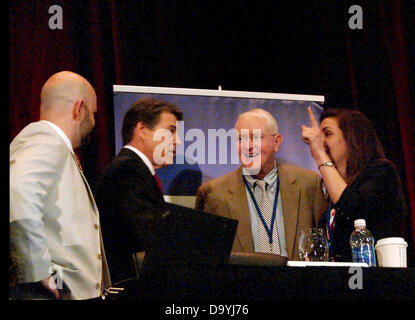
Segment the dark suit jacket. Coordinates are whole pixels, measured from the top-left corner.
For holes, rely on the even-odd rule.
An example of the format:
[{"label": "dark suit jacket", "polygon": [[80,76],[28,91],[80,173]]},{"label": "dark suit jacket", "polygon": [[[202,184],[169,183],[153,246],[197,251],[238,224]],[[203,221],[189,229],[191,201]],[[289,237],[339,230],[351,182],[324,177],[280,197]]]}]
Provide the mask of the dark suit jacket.
[{"label": "dark suit jacket", "polygon": [[98,184],[95,194],[96,202],[99,210],[104,244],[107,255],[109,268],[113,284],[121,280],[137,276],[136,270],[132,256],[135,252],[145,251],[146,243],[148,238],[150,226],[156,215],[160,214],[160,209],[165,202],[162,194],[153,176],[148,168],[138,155],[129,149],[123,148],[105,170]]},{"label": "dark suit jacket", "polygon": [[333,253],[335,261],[352,261],[352,257],[350,245],[350,236],[354,228],[354,220],[359,219],[365,219],[367,228],[372,234],[376,241],[383,238],[390,237],[401,237],[401,230],[400,230],[402,218],[407,209],[403,194],[399,177],[397,172],[391,162],[384,160],[377,160],[360,175],[345,189],[337,203],[334,206],[336,210],[335,227],[333,238]]}]

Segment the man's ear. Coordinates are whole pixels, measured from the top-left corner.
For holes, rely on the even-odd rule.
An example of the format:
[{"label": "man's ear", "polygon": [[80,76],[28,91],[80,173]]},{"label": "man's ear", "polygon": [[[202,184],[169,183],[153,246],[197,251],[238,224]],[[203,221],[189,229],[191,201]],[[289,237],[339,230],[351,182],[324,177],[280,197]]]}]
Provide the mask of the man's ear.
[{"label": "man's ear", "polygon": [[138,122],[135,128],[134,129],[133,133],[134,137],[140,138],[141,140],[145,140],[147,133],[147,128],[142,122]]},{"label": "man's ear", "polygon": [[84,102],[81,98],[80,100],[77,100],[73,105],[72,112],[72,116],[74,120],[81,120],[81,114],[82,108],[84,104]]},{"label": "man's ear", "polygon": [[283,140],[283,136],[280,134],[276,134],[274,138],[275,145],[274,149],[276,153],[279,149]]}]

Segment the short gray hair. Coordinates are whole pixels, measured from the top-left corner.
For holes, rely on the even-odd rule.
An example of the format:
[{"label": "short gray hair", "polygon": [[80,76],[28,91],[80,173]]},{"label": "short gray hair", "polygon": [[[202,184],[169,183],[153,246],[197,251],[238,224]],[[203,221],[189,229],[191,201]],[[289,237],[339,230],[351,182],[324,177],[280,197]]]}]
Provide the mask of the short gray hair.
[{"label": "short gray hair", "polygon": [[236,123],[241,117],[250,116],[254,116],[265,119],[266,120],[268,124],[268,128],[271,130],[272,134],[278,134],[279,132],[278,125],[276,119],[269,112],[259,108],[256,108],[243,113],[239,115],[237,120]]}]

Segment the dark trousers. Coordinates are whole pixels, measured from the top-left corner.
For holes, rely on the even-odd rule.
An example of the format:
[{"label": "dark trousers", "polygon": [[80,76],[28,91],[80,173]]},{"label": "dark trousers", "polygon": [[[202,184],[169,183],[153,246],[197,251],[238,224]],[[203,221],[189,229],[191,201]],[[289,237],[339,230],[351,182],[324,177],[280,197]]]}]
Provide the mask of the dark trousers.
[{"label": "dark trousers", "polygon": [[38,282],[34,283],[19,284],[13,287],[10,287],[9,295],[9,299],[14,300],[56,300],[52,293],[45,288]]}]

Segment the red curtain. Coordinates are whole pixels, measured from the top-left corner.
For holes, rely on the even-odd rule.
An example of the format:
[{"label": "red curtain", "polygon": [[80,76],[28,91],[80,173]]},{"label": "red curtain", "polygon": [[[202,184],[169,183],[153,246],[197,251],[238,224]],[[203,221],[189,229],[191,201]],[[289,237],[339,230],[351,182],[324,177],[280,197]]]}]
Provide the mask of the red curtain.
[{"label": "red curtain", "polygon": [[[112,85],[120,84],[207,88],[216,88],[221,83],[225,89],[318,94],[324,94],[332,106],[347,106],[361,110],[372,120],[383,143],[387,155],[397,166],[403,181],[410,208],[407,224],[411,247],[415,238],[415,164],[414,65],[413,20],[410,15],[415,10],[402,1],[379,1],[377,6],[363,7],[364,30],[351,30],[347,28],[348,8],[345,4],[328,3],[304,6],[270,4],[251,8],[224,4],[219,7],[202,2],[125,1],[15,0],[9,2],[9,84],[9,115],[10,141],[29,123],[39,118],[39,96],[42,85],[53,73],[69,69],[86,77],[96,89],[98,100],[97,124],[91,144],[78,152],[88,179],[93,187],[103,169],[114,155],[114,138]],[[47,24],[51,15],[47,12],[52,5],[60,5],[63,11],[63,29],[51,30]]]},{"label": "red curtain", "polygon": [[[113,24],[111,6],[98,0],[84,1],[22,1],[16,0],[9,3],[10,17],[9,35],[10,39],[10,80],[10,106],[9,110],[10,140],[14,138],[25,125],[39,119],[40,92],[42,85],[53,73],[64,70],[68,70],[81,74],[90,81],[96,91],[98,99],[98,109],[96,121],[96,129],[90,146],[81,150],[76,150],[81,160],[87,176],[93,184],[97,176],[111,159],[114,151],[112,96],[112,85],[116,83],[116,74],[119,70],[115,67],[118,57],[114,58],[114,53],[113,28],[117,27]],[[49,29],[48,21],[52,16],[48,11],[52,5],[60,5],[63,13],[63,29]],[[83,160],[88,157],[88,161]]]},{"label": "red curtain", "polygon": [[[403,10],[401,1],[393,1],[389,13],[381,6],[380,10],[382,18],[385,41],[391,66],[393,83],[395,93],[397,110],[400,127],[401,143],[403,151],[404,160],[406,171],[409,205],[412,210],[412,236],[415,240],[415,105],[410,96],[411,87],[410,78],[410,67],[408,57],[405,28],[402,15]],[[412,83],[412,91],[414,86]]]}]

